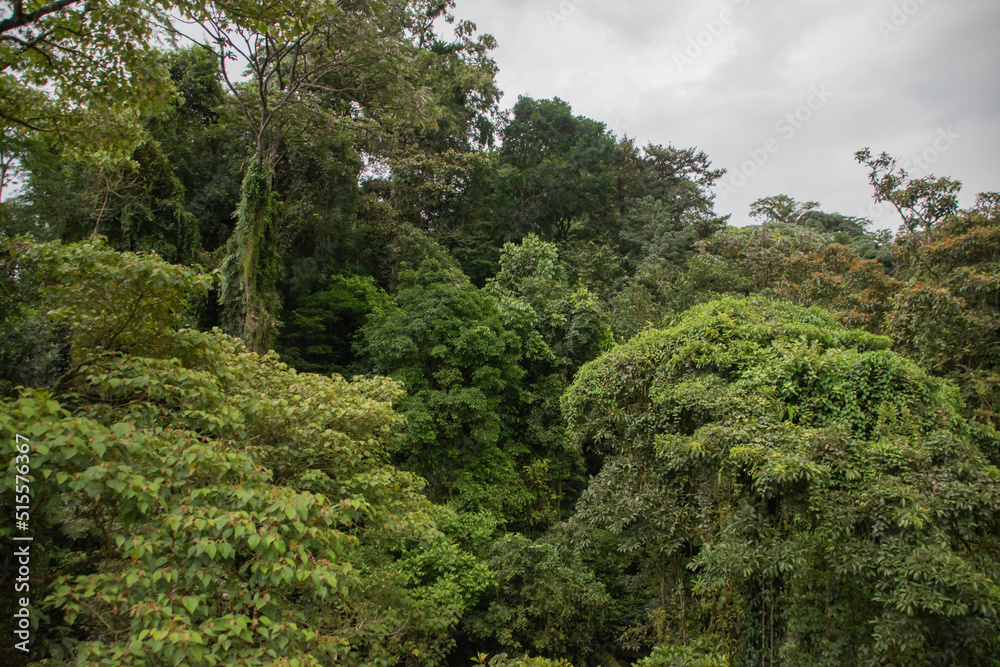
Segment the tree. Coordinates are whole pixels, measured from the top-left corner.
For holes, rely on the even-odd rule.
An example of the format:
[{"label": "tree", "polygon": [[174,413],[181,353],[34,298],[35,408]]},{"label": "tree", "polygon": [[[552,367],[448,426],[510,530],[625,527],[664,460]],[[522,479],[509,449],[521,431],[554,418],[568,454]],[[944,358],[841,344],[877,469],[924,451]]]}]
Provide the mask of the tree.
[{"label": "tree", "polygon": [[833,240],[822,233],[793,224],[783,223],[772,223],[756,226],[749,226],[741,228],[726,227],[702,242],[700,249],[718,258],[736,269],[746,281],[747,294],[754,293],[770,288],[783,277],[785,262],[788,258],[818,251]]},{"label": "tree", "polygon": [[485,609],[473,612],[465,623],[471,634],[483,641],[493,641],[500,649],[519,655],[525,653],[553,658],[567,658],[579,665],[592,654],[598,629],[605,615],[603,610],[612,602],[603,587],[570,549],[562,549],[548,540],[530,541],[519,534],[508,534],[492,545],[486,562],[497,575]]},{"label": "tree", "polygon": [[[22,155],[26,151],[28,142],[24,134],[16,129],[7,127],[0,127],[0,200],[4,199],[5,190],[9,192],[9,188],[17,183],[23,175],[23,168],[20,163]],[[0,224],[7,225],[7,221],[0,217]],[[0,215],[4,210],[0,208]]]},{"label": "tree", "polygon": [[521,365],[525,372],[521,385],[519,404],[509,406],[513,414],[505,436],[526,448],[523,471],[534,498],[525,508],[523,522],[532,529],[537,530],[556,521],[582,489],[582,459],[567,443],[558,401],[576,370],[612,344],[611,331],[603,308],[594,295],[581,284],[575,290],[569,283],[556,246],[529,233],[519,246],[508,242],[501,250],[500,270],[483,290],[496,298],[504,326],[522,341]]},{"label": "tree", "polygon": [[818,207],[819,202],[808,202],[800,203],[785,194],[758,199],[750,205],[750,216],[762,222],[799,223],[805,215]]},{"label": "tree", "polygon": [[417,269],[403,270],[394,303],[373,312],[363,330],[363,352],[371,359],[377,372],[387,374],[402,382],[408,394],[400,401],[400,410],[406,417],[407,447],[398,454],[403,465],[428,479],[430,498],[439,501],[454,500],[460,509],[489,512],[501,519],[517,516],[531,499],[518,466],[525,445],[507,439],[510,418],[518,412],[520,381],[525,373],[519,364],[522,344],[503,323],[495,300],[477,290],[461,272],[428,258]]},{"label": "tree", "polygon": [[406,220],[418,228],[430,231],[444,244],[451,246],[474,202],[469,201],[470,191],[495,140],[500,116],[498,105],[500,93],[495,81],[497,66],[488,53],[497,46],[492,35],[475,36],[476,25],[468,21],[456,21],[450,13],[443,17],[453,25],[454,40],[446,41],[435,36],[428,25],[418,58],[417,75],[427,98],[424,106],[434,108],[434,116],[400,120],[393,125],[391,136],[373,136],[363,149],[384,159],[390,168],[385,180],[374,178],[367,188],[381,190]]},{"label": "tree", "polygon": [[41,137],[73,158],[85,158],[104,167],[123,163],[145,137],[144,122],[146,113],[164,109],[174,96],[174,87],[154,45],[166,24],[169,10],[185,16],[200,10],[197,2],[166,2],[54,0],[48,3],[15,1],[6,4],[0,23],[0,114],[3,128]]},{"label": "tree", "polygon": [[638,272],[644,269],[644,265],[661,260],[681,267],[689,257],[698,236],[697,228],[701,213],[709,213],[708,209],[692,206],[690,198],[699,198],[700,192],[693,182],[686,181],[683,186],[676,188],[671,198],[662,199],[652,196],[647,196],[633,202],[622,217],[619,238],[626,255]]},{"label": "tree", "polygon": [[697,240],[706,238],[726,224],[727,217],[715,216],[711,188],[725,170],[712,170],[707,155],[698,149],[649,144],[640,151],[627,137],[620,142],[613,163],[618,184],[615,197],[614,215],[606,219],[596,218],[590,225],[592,238],[614,238],[633,271],[641,271],[644,264],[659,259],[681,266],[690,255]]},{"label": "tree", "polygon": [[536,233],[544,240],[563,241],[567,239],[572,221],[607,206],[613,181],[612,175],[607,163],[614,148],[614,140],[607,133],[603,123],[579,116],[573,116],[569,104],[559,99],[537,101],[527,97],[520,97],[513,110],[513,117],[503,130],[499,160],[504,170],[501,178],[515,195],[509,214],[516,238],[529,233]]},{"label": "tree", "polygon": [[911,245],[925,241],[934,225],[959,209],[957,196],[962,184],[951,179],[930,177],[911,180],[905,170],[897,167],[897,161],[886,153],[873,157],[869,149],[865,148],[854,155],[858,162],[869,169],[869,180],[873,188],[876,203],[888,202],[896,209],[902,219],[902,230]]},{"label": "tree", "polygon": [[926,374],[916,364],[888,350],[890,339],[842,327],[825,311],[769,302],[726,299],[695,307],[669,328],[647,331],[581,369],[564,399],[564,411],[575,443],[605,450],[610,457],[579,503],[576,523],[614,534],[617,550],[631,559],[631,587],[648,602],[649,618],[635,632],[673,652],[694,641],[705,655],[721,644],[732,663],[774,664],[917,663],[986,663],[997,653],[1000,561],[998,535],[1000,473],[974,441],[955,386]]},{"label": "tree", "polygon": [[365,370],[353,353],[354,348],[360,341],[361,331],[372,312],[386,305],[389,297],[375,286],[372,277],[335,275],[331,277],[327,289],[314,291],[293,304],[286,306],[288,313],[282,334],[278,341],[277,350],[285,362],[300,371],[328,374],[334,372],[350,376],[349,369],[359,372]]},{"label": "tree", "polygon": [[[234,203],[239,200],[242,165],[245,155],[245,134],[233,101],[223,90],[218,60],[210,53],[196,46],[171,50],[164,54],[171,78],[181,99],[175,102],[168,112],[155,115],[149,119],[150,134],[169,161],[173,174],[184,188],[184,208],[197,220],[200,248],[207,253],[213,253],[225,244],[232,232]],[[221,258],[214,260],[202,256],[203,265],[215,267]]]},{"label": "tree", "polygon": [[[276,286],[281,277],[279,200],[274,188],[274,172],[284,145],[301,137],[320,134],[353,122],[367,124],[400,115],[420,115],[424,94],[413,86],[414,58],[431,25],[425,20],[440,15],[449,5],[422,0],[371,0],[348,4],[315,0],[293,0],[273,5],[249,5],[236,11],[224,6],[194,21],[209,37],[200,45],[216,54],[225,83],[235,99],[251,133],[251,155],[242,186],[237,225],[222,267],[223,284],[220,296],[226,330],[246,340],[251,349],[262,352],[270,348],[276,330],[279,304]],[[246,61],[250,80],[241,84],[228,70],[230,60]]]},{"label": "tree", "polygon": [[77,241],[90,237],[106,236],[115,249],[133,251],[153,250],[170,262],[192,265],[198,261],[201,248],[198,221],[186,208],[186,193],[161,145],[151,136],[132,153],[132,166],[99,168],[83,160],[71,161],[53,152],[46,145],[37,145],[32,153],[24,156],[23,163],[30,171],[22,196],[15,201],[12,213],[13,228],[47,238]]},{"label": "tree", "polygon": [[36,138],[26,141],[17,165],[26,173],[19,195],[4,203],[7,215],[1,227],[8,236],[29,232],[36,239],[80,240],[97,235],[105,236],[114,249],[132,251],[153,250],[168,261],[189,265],[214,263],[211,254],[230,235],[232,208],[239,191],[239,161],[232,158],[243,153],[231,122],[227,123],[223,92],[217,78],[217,62],[200,50],[186,49],[160,54],[180,95],[164,110],[143,119],[145,141],[132,152],[129,165],[96,165],[85,159],[76,159]]},{"label": "tree", "polygon": [[[921,245],[913,246],[905,242],[899,248],[912,268],[895,301],[887,326],[900,348],[910,354],[932,372],[950,378],[960,387],[970,415],[979,421],[1000,429],[1000,342],[997,338],[1000,322],[1000,198],[997,193],[980,194],[974,207],[951,214],[926,230]],[[988,440],[997,436],[994,431],[985,435]]]},{"label": "tree", "polygon": [[[92,664],[141,665],[159,661],[181,664],[241,664],[296,660],[303,664],[395,664],[409,657],[440,661],[453,643],[449,631],[489,581],[485,568],[440,531],[437,521],[449,515],[421,496],[422,480],[386,465],[401,419],[390,404],[400,396],[400,385],[384,378],[346,380],[293,372],[273,356],[260,357],[220,331],[190,330],[189,298],[210,288],[211,277],[149,256],[113,252],[97,240],[68,246],[17,241],[4,244],[6,276],[35,285],[18,309],[5,309],[5,326],[27,326],[34,320],[62,341],[61,362],[43,386],[17,390],[0,402],[0,430],[5,441],[17,439],[32,462],[31,527],[36,540],[31,579],[33,608],[41,620],[32,658]],[[6,498],[14,498],[13,456],[0,486]],[[4,512],[0,532],[6,540],[13,534],[12,512]]]},{"label": "tree", "polygon": [[819,211],[819,202],[810,202],[800,203],[785,194],[760,199],[751,204],[750,211],[751,217],[760,220],[762,224],[789,223],[813,229],[830,235],[838,243],[852,246],[867,259],[873,259],[876,247],[886,244],[882,233],[869,234],[870,220]]},{"label": "tree", "polygon": [[893,299],[903,283],[887,274],[882,264],[872,259],[861,259],[850,247],[840,244],[832,244],[817,252],[785,258],[784,263],[784,277],[775,290],[779,296],[805,306],[817,305],[836,312],[839,320],[847,326],[864,328],[874,333],[887,333],[888,318],[893,309]]},{"label": "tree", "polygon": [[904,169],[897,169],[895,159],[884,153],[874,159],[867,148],[857,153],[858,161],[868,167],[876,201],[890,201],[903,221],[893,249],[904,268],[903,281],[887,325],[899,348],[910,354],[932,372],[952,379],[961,389],[970,416],[987,427],[983,436],[988,442],[996,437],[993,429],[999,425],[1000,396],[996,389],[1000,375],[1000,357],[996,334],[1000,321],[1000,275],[998,271],[998,193],[980,193],[973,208],[962,210],[958,206],[959,181],[932,176],[912,180]]},{"label": "tree", "polygon": [[568,281],[566,268],[560,260],[557,245],[543,241],[533,234],[528,234],[519,245],[508,243],[501,249],[500,270],[488,283],[485,291],[499,299],[503,310],[514,319],[514,312],[526,313],[532,327],[537,333],[528,339],[541,338],[533,344],[532,354],[539,360],[550,359],[553,367],[561,369],[564,378],[568,380],[579,366],[597,356],[601,349],[609,344],[609,332],[604,321],[605,317],[595,297],[584,287],[573,288]]}]

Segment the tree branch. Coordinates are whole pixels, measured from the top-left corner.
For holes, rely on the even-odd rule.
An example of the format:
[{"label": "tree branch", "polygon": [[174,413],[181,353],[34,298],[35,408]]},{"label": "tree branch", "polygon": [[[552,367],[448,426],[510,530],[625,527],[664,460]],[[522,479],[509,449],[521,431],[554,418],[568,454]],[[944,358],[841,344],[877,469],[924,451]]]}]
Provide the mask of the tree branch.
[{"label": "tree branch", "polygon": [[61,10],[81,0],[56,0],[50,4],[41,7],[34,11],[27,14],[23,13],[23,4],[20,0],[13,3],[12,14],[7,18],[0,21],[0,34],[32,24],[43,17]]}]

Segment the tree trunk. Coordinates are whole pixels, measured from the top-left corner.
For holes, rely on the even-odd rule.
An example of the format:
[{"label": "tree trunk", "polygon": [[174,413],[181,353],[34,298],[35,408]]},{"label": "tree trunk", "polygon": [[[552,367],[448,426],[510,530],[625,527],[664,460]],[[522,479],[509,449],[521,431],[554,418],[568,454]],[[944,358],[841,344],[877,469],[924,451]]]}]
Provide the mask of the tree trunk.
[{"label": "tree trunk", "polygon": [[273,189],[273,152],[269,151],[249,167],[242,183],[241,198],[237,212],[237,225],[227,247],[227,255],[222,265],[223,281],[220,298],[223,309],[223,325],[227,332],[242,339],[251,351],[262,355],[270,349],[276,332],[279,301],[276,288],[280,275],[281,265],[278,253],[277,202]]}]

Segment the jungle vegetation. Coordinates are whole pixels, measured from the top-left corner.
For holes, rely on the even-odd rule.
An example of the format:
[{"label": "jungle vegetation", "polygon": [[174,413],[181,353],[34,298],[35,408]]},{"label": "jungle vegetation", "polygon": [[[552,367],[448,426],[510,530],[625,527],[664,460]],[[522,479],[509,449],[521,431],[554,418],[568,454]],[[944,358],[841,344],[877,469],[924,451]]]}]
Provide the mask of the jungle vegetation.
[{"label": "jungle vegetation", "polygon": [[[454,1],[400,0],[10,2],[0,22],[0,402],[4,474],[0,481],[0,533],[11,572],[19,443],[29,443],[32,642],[27,656],[4,644],[0,660],[41,665],[469,665],[513,666],[998,665],[1000,653],[1000,193],[982,193],[970,209],[959,206],[960,183],[946,177],[911,178],[889,155],[857,151],[874,196],[901,214],[895,234],[780,193],[753,203],[754,225],[738,228],[716,212],[712,188],[723,175],[698,148],[638,144],[557,99],[522,98],[501,110],[491,36],[454,17]],[[13,576],[0,584],[4,623],[14,611]]]}]

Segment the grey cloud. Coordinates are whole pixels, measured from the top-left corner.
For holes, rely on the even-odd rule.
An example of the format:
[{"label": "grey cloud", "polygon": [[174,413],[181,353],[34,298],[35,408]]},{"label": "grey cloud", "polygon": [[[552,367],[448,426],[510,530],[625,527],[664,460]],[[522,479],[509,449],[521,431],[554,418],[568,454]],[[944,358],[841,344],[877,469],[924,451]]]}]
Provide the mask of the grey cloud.
[{"label": "grey cloud", "polygon": [[[940,127],[955,127],[963,136],[931,165],[936,174],[953,176],[965,182],[967,203],[978,190],[1000,189],[1000,167],[994,157],[1000,147],[1000,41],[994,36],[1000,24],[1000,4],[993,0],[769,0],[702,0],[602,2],[595,0],[460,0],[456,13],[498,37],[499,80],[509,107],[519,94],[566,99],[580,113],[607,123],[619,136],[627,134],[638,141],[700,147],[707,152],[715,165],[737,171],[750,152],[776,133],[775,122],[802,105],[813,85],[826,85],[833,94],[740,189],[717,208],[738,223],[748,222],[747,209],[753,199],[782,192],[855,216],[869,206],[870,194],[864,170],[853,161],[853,152],[866,145],[904,157],[924,150]],[[701,36],[703,53],[681,69],[674,60],[727,7],[735,17],[719,35]],[[896,221],[886,214],[875,221],[881,227],[896,227]]]}]

